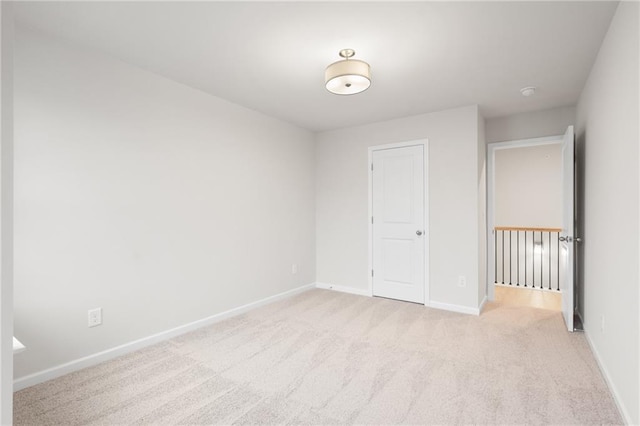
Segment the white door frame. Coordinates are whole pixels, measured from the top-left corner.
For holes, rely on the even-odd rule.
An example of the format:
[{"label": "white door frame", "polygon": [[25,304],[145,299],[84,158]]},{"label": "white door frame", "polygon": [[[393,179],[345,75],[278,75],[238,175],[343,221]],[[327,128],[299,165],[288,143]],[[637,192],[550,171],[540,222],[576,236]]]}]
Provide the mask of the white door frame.
[{"label": "white door frame", "polygon": [[487,232],[487,293],[488,301],[495,301],[495,272],[494,268],[495,260],[495,240],[494,233],[495,221],[494,217],[495,211],[495,154],[498,150],[555,144],[562,145],[563,135],[552,136],[517,140],[487,144]]},{"label": "white door frame", "polygon": [[422,241],[424,245],[424,302],[425,306],[429,306],[430,302],[429,281],[429,241],[430,235],[428,185],[429,166],[428,157],[428,138],[411,141],[372,146],[368,147],[368,217],[366,218],[368,225],[368,283],[369,287],[368,291],[369,295],[373,297],[373,279],[371,271],[373,270],[373,225],[371,219],[373,215],[373,182],[372,175],[373,153],[375,151],[414,146],[423,146],[424,176],[424,235]]}]

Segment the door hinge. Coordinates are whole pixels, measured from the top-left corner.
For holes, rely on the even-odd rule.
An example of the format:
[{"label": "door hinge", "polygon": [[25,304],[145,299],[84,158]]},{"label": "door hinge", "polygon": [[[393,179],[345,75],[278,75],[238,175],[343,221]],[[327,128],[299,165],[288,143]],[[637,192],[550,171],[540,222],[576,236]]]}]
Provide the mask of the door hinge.
[{"label": "door hinge", "polygon": [[372,215],[371,220],[371,224],[375,223],[374,222],[374,218]]},{"label": "door hinge", "polygon": [[371,272],[371,276],[374,277],[374,271],[372,268]]},{"label": "door hinge", "polygon": [[373,163],[371,163],[371,171],[375,170],[374,169]]}]

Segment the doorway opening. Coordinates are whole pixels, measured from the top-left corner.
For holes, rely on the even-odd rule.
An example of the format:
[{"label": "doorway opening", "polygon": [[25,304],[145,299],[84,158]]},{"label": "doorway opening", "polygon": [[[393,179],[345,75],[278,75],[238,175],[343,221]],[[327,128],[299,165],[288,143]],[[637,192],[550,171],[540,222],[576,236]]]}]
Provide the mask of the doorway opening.
[{"label": "doorway opening", "polygon": [[489,144],[488,155],[488,219],[489,231],[488,246],[488,299],[507,305],[533,307],[558,311],[562,311],[563,249],[561,243],[563,224],[563,136]]}]

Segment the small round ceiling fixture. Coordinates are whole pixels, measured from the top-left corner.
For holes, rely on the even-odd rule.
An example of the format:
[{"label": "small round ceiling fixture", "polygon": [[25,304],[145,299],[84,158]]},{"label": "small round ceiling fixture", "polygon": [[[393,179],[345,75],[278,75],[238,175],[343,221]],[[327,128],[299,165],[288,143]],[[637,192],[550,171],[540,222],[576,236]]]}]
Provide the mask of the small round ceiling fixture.
[{"label": "small round ceiling fixture", "polygon": [[344,60],[333,63],[326,68],[325,73],[325,86],[327,90],[335,94],[342,95],[350,95],[359,93],[367,89],[371,84],[369,63],[359,60],[351,59],[355,54],[354,49],[343,49],[338,53]]},{"label": "small round ceiling fixture", "polygon": [[525,87],[520,90],[523,96],[528,97],[534,95],[536,91],[536,87],[530,86],[529,87]]}]

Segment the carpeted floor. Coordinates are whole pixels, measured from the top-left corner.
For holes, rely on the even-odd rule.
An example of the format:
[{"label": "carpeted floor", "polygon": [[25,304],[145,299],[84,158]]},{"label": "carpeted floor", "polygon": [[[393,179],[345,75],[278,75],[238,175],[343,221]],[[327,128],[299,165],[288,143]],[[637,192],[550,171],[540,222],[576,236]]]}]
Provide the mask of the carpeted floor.
[{"label": "carpeted floor", "polygon": [[623,423],[582,333],[566,333],[560,313],[548,310],[492,304],[478,317],[437,310],[410,303],[351,295],[325,290],[314,290],[82,371],[80,371],[15,393],[15,425],[157,424],[401,424],[542,424],[619,424]]}]

